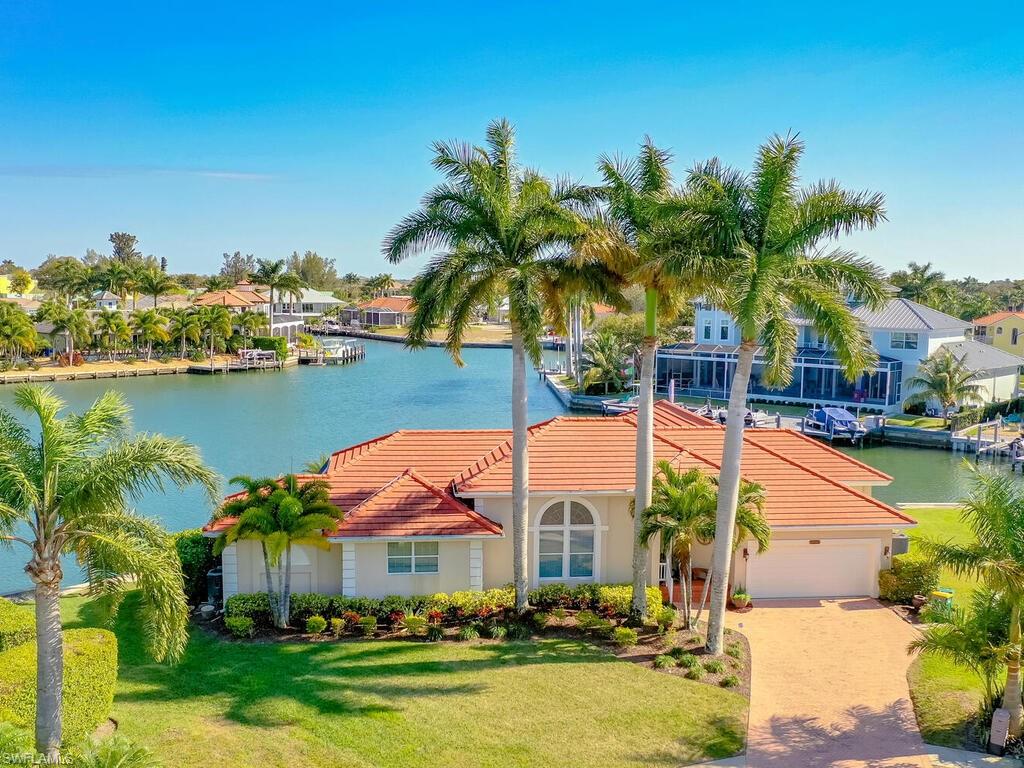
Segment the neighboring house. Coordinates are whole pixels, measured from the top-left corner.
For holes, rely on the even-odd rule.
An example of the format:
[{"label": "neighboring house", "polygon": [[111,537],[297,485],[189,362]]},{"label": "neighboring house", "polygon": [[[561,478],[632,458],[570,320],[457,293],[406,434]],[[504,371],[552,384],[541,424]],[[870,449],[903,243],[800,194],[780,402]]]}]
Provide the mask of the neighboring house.
[{"label": "neighboring house", "polygon": [[104,290],[95,292],[92,297],[93,305],[95,309],[100,310],[106,309],[115,310],[119,308],[120,299],[117,295],[109,291]]},{"label": "neighboring house", "polygon": [[[269,315],[270,311],[270,302],[268,297],[249,284],[244,284],[235,288],[207,292],[195,298],[193,304],[198,307],[211,306],[226,306],[231,312],[254,311]],[[275,313],[271,335],[292,338],[303,329],[304,321],[302,317]]]},{"label": "neighboring house", "polygon": [[307,320],[318,318],[334,308],[344,306],[348,302],[335,298],[331,293],[308,288],[302,290],[300,296],[294,297],[287,295],[280,297],[275,296],[275,314],[281,314],[286,313],[303,318]]},{"label": "neighboring house", "polygon": [[[992,379],[991,357],[982,355],[985,345],[965,337],[970,323],[907,299],[891,298],[879,311],[857,304],[851,308],[869,335],[879,358],[875,366],[852,381],[847,380],[826,342],[806,319],[793,318],[798,328],[798,347],[791,384],[782,389],[770,389],[762,380],[764,365],[760,357],[756,358],[749,389],[751,400],[801,404],[828,404],[886,412],[899,411],[909,393],[903,383],[915,375],[920,362],[944,348],[952,350],[977,372],[979,384]],[[727,399],[735,366],[739,335],[730,314],[698,301],[695,314],[695,341],[666,346],[658,351],[656,388],[666,394],[670,380],[674,379],[677,394]],[[990,396],[998,399],[1015,384],[1011,361],[1003,360],[996,379],[988,389]]]},{"label": "neighboring house", "polygon": [[413,299],[409,296],[386,296],[359,303],[355,307],[342,310],[341,317],[344,322],[369,326],[397,327],[407,325],[413,315]]},{"label": "neighboring house", "polygon": [[[332,501],[346,513],[336,529],[323,532],[330,549],[301,546],[292,551],[294,590],[375,597],[487,589],[513,581],[511,433],[507,430],[399,430],[334,453],[322,474],[300,477],[327,481]],[[891,483],[891,477],[791,430],[758,429],[745,432],[743,476],[766,486],[766,515],[773,531],[771,550],[760,556],[749,542],[741,542],[730,582],[757,597],[853,596],[878,594],[878,572],[890,564],[893,534],[916,524],[909,517],[870,496],[873,487]],[[604,418],[560,417],[530,427],[530,486],[528,522],[529,584],[625,583],[631,581],[636,428],[634,414]],[[663,400],[655,405],[655,458],[717,475],[725,429]],[[265,589],[265,578],[260,544],[250,540],[227,546],[222,559],[225,596]],[[695,547],[694,568],[710,567],[711,545]],[[651,542],[650,583],[659,583],[658,542]],[[234,521],[224,518],[205,527],[206,536],[217,536]]]},{"label": "neighboring house", "polygon": [[1013,354],[1024,356],[1024,312],[1003,311],[994,313],[974,320],[974,336],[977,340]]},{"label": "neighboring house", "polygon": [[20,297],[7,297],[0,299],[0,301],[17,306],[25,312],[30,314],[39,309],[42,304],[42,302],[36,299]]},{"label": "neighboring house", "polygon": [[[9,274],[0,274],[0,296],[9,296],[13,293],[11,287],[11,282],[13,275]],[[35,280],[30,278],[30,282],[28,288],[20,294],[21,296],[33,294],[38,286]]]}]

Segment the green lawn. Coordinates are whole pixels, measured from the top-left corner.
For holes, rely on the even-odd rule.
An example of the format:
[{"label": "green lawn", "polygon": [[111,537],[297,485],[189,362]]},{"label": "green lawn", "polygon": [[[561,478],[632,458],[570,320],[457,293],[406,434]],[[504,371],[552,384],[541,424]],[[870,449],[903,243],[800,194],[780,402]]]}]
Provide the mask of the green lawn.
[{"label": "green lawn", "polygon": [[[909,531],[910,535],[944,541],[952,541],[958,543],[970,542],[974,537],[970,530],[960,519],[960,512],[958,508],[911,508],[905,512],[918,521],[919,525]],[[957,576],[945,569],[940,578],[940,587],[948,587],[954,589],[954,603],[961,606],[966,606],[966,602],[977,585],[976,580]],[[911,542],[912,553],[915,545]]]},{"label": "green lawn", "polygon": [[912,427],[922,429],[940,430],[946,428],[946,423],[942,418],[923,416],[908,414],[900,414],[886,417],[886,423],[893,426],[899,426]]},{"label": "green lawn", "polygon": [[[736,693],[660,673],[621,660],[585,642],[560,639],[516,643],[330,642],[315,644],[226,642],[195,629],[184,659],[175,666],[153,664],[142,653],[130,603],[115,622],[120,648],[120,677],[112,714],[126,735],[154,749],[166,767],[213,764],[239,766],[343,766],[383,768],[414,765],[475,766],[628,766],[682,764],[735,754],[743,747],[747,701]],[[93,624],[90,604],[80,597],[63,600],[67,626]]]},{"label": "green lawn", "polygon": [[[981,679],[972,671],[956,665],[945,659],[929,655],[920,655],[913,663],[908,673],[911,694],[918,723],[925,741],[932,744],[955,747],[963,747],[969,724],[975,716],[982,699],[983,687]],[[955,508],[914,509],[905,510],[920,523],[909,533],[934,539],[966,542],[974,539],[971,531],[959,518],[960,510]],[[954,604],[964,607],[977,584],[976,580],[957,576],[946,570],[941,576],[940,585],[954,589]]]}]

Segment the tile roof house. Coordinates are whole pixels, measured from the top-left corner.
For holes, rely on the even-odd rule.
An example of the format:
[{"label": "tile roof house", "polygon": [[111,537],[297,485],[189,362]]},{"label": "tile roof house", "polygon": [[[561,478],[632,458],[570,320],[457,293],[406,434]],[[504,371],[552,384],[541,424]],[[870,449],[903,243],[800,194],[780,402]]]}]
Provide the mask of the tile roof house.
[{"label": "tile roof house", "polygon": [[[792,317],[798,330],[797,347],[791,384],[779,390],[762,383],[764,362],[758,350],[749,388],[750,400],[811,405],[836,405],[853,409],[860,408],[883,413],[899,412],[909,393],[908,383],[924,360],[946,349],[966,356],[987,401],[1013,398],[1018,379],[1009,360],[1000,368],[980,363],[980,343],[966,337],[971,323],[903,298],[893,297],[877,310],[863,305],[851,305],[852,312],[870,338],[878,356],[877,364],[850,381],[843,375],[829,345],[806,318]],[[727,399],[739,343],[738,332],[730,314],[697,300],[695,316],[695,341],[666,346],[658,350],[656,384],[658,392],[667,393],[671,381],[677,394]]]},{"label": "tile roof house", "polygon": [[977,318],[973,322],[975,340],[1016,355],[1024,355],[1024,312],[1016,311],[1004,311]]},{"label": "tile roof house", "polygon": [[381,326],[386,327],[405,326],[410,320],[413,313],[413,300],[411,296],[396,296],[379,297],[359,303],[354,307],[342,310],[341,317],[344,322],[366,326]]},{"label": "tile roof house", "polygon": [[[490,588],[512,580],[511,433],[507,430],[400,430],[335,452],[316,478],[326,481],[332,501],[346,513],[336,529],[323,532],[330,548],[298,547],[293,555],[293,586],[296,590],[376,597]],[[871,496],[874,487],[889,484],[890,476],[788,429],[757,429],[746,432],[742,476],[766,487],[766,515],[773,531],[773,548],[761,556],[744,543],[736,559],[731,581],[757,597],[877,595],[877,573],[890,562],[893,535],[915,521]],[[529,428],[530,476],[528,554],[530,584],[631,581],[632,519],[630,511],[635,471],[636,416],[628,414],[609,418],[558,417]],[[725,429],[670,403],[660,401],[655,408],[655,457],[680,467],[718,473]],[[266,581],[258,543],[243,540],[226,548],[222,559],[225,595],[262,590]],[[649,569],[651,584],[659,581],[658,546],[653,545]],[[710,566],[710,546],[696,547],[695,567]],[[217,537],[233,520],[216,519],[204,530]]]}]

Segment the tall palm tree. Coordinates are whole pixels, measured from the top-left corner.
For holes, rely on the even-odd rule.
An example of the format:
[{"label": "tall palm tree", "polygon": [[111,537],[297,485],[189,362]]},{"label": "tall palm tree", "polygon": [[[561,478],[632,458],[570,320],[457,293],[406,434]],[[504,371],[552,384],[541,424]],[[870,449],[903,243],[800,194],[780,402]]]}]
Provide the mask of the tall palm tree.
[{"label": "tall palm tree", "polygon": [[961,509],[961,520],[974,532],[974,541],[962,544],[928,538],[915,539],[915,546],[938,565],[949,569],[957,575],[976,578],[992,591],[1005,597],[1010,605],[1009,625],[1007,630],[1008,644],[1003,651],[1006,664],[1006,680],[1002,705],[1010,714],[1009,735],[1020,738],[1022,730],[1021,645],[1021,606],[1024,601],[1024,487],[1007,475],[986,475],[973,469],[972,488]]},{"label": "tall palm tree", "polygon": [[[885,218],[882,195],[844,191],[835,181],[822,182],[801,190],[798,185],[798,167],[804,144],[795,138],[775,136],[760,148],[754,171],[748,176],[727,168],[714,159],[692,169],[686,183],[688,218],[699,231],[703,247],[731,264],[718,304],[732,316],[740,339],[730,392],[718,504],[718,530],[732,530],[739,488],[746,398],[757,347],[761,346],[764,365],[763,382],[782,387],[790,382],[798,338],[793,313],[806,317],[826,340],[848,378],[855,378],[872,364],[876,355],[846,301],[848,295],[877,308],[887,297],[881,273],[874,265],[851,252],[837,249],[825,252],[823,245],[841,234],[872,227]],[[709,619],[708,650],[721,654],[732,551],[729,539],[720,536],[715,542],[711,613]]]},{"label": "tall palm tree", "polygon": [[[253,539],[261,543],[263,553],[268,596],[277,628],[287,628],[289,619],[291,590],[291,555],[293,545],[307,545],[329,550],[330,544],[322,534],[326,530],[333,530],[344,513],[330,502],[329,487],[324,480],[300,481],[296,475],[290,474],[280,480],[254,479],[244,476],[233,478],[231,482],[243,486],[244,492],[240,498],[230,501],[219,511],[218,517],[230,516],[238,518],[215,543],[215,553],[220,554],[225,547],[241,539]],[[276,583],[272,577],[272,569],[276,569]]]},{"label": "tall palm tree", "polygon": [[257,259],[257,268],[249,277],[255,282],[268,286],[269,294],[269,315],[270,335],[273,336],[274,304],[275,290],[286,270],[286,263],[284,259],[273,261],[265,259]]},{"label": "tall palm tree", "polygon": [[180,343],[180,359],[184,360],[186,356],[186,343],[191,342],[196,345],[200,340],[202,335],[202,328],[199,315],[194,309],[182,309],[174,312],[171,317],[168,330],[171,339]]},{"label": "tall palm tree", "polygon": [[95,319],[95,328],[108,352],[108,359],[112,361],[117,350],[118,342],[130,339],[131,335],[131,330],[122,313],[118,310],[105,308],[98,313]]},{"label": "tall palm tree", "polygon": [[86,346],[92,335],[92,322],[84,309],[69,309],[60,303],[48,302],[42,305],[36,314],[37,321],[50,323],[52,327],[51,336],[51,344],[55,344],[56,336],[64,336],[66,340],[67,354],[69,364],[73,365],[76,345],[81,344]]},{"label": "tall palm tree", "polygon": [[139,340],[146,344],[146,361],[150,362],[154,342],[166,342],[170,337],[167,318],[156,309],[146,309],[134,312],[132,316],[132,327]]},{"label": "tall palm tree", "polygon": [[37,421],[37,429],[28,429],[11,410],[0,409],[0,539],[26,546],[31,556],[24,569],[34,584],[37,643],[36,748],[52,760],[58,756],[62,735],[63,644],[59,601],[62,580],[61,555],[74,553],[84,566],[93,591],[111,597],[111,606],[130,584],[140,590],[144,608],[139,626],[151,654],[158,660],[179,658],[187,641],[188,606],[182,589],[182,576],[176,550],[168,535],[153,521],[135,514],[128,506],[168,482],[180,488],[197,483],[214,499],[218,477],[204,465],[197,449],[184,441],[153,434],[130,435],[130,409],[122,394],[109,390],[81,415],[62,415],[65,404],[48,387],[20,386],[14,393],[14,404]]},{"label": "tall palm tree", "polygon": [[899,290],[899,297],[908,299],[925,304],[932,304],[940,295],[945,282],[945,274],[933,269],[931,262],[921,264],[912,261],[908,265],[907,269],[894,272],[890,278],[892,282]]},{"label": "tall palm tree", "polygon": [[296,298],[301,298],[303,289],[307,287],[301,276],[294,272],[289,271],[281,275],[278,279],[276,285],[283,305],[285,295],[290,296],[291,302],[290,310],[294,310],[294,302]]},{"label": "tall palm tree", "polygon": [[182,290],[175,280],[157,267],[152,267],[142,271],[139,276],[138,284],[140,289],[147,295],[152,296],[153,300],[153,309],[157,309],[159,297]]},{"label": "tall palm tree", "polygon": [[963,358],[957,358],[950,350],[939,350],[920,363],[915,375],[903,383],[905,390],[915,390],[903,403],[908,406],[922,405],[932,400],[938,401],[943,410],[943,419],[946,420],[949,410],[963,403],[984,403],[983,386],[973,381],[977,373],[966,366]]},{"label": "tall palm tree", "polygon": [[215,345],[217,338],[226,338],[232,334],[232,316],[225,306],[218,305],[202,307],[199,311],[198,316],[199,323],[203,333],[207,336],[209,345],[210,369],[214,369],[214,357],[216,349]]},{"label": "tall palm tree", "polygon": [[213,291],[224,290],[232,288],[234,284],[230,279],[222,275],[213,275],[208,277],[207,277],[204,283],[205,290],[211,292]]},{"label": "tall palm tree", "polygon": [[[657,318],[674,316],[686,300],[713,288],[715,260],[701,258],[687,243],[683,201],[673,193],[669,151],[658,149],[648,137],[635,159],[602,156],[598,165],[603,181],[600,194],[605,204],[604,215],[594,217],[589,235],[582,243],[582,252],[597,256],[627,281],[642,288],[645,296],[645,321],[640,353],[639,399],[637,417],[635,495],[633,570],[633,589],[631,611],[635,620],[647,613],[646,592],[649,551],[640,534],[644,510],[651,502],[654,471],[654,431],[653,422],[654,374],[658,341]],[[664,270],[665,258],[672,253],[677,258],[672,271]]]},{"label": "tall palm tree", "polygon": [[[551,181],[519,165],[514,148],[514,129],[505,119],[489,124],[485,148],[459,143],[435,142],[433,165],[446,179],[424,196],[421,208],[405,217],[386,237],[382,249],[389,262],[394,264],[425,250],[443,249],[418,276],[412,294],[416,305],[405,343],[414,349],[425,346],[434,327],[447,323],[446,348],[457,365],[462,365],[461,344],[477,306],[508,296],[512,349],[513,566],[517,609],[524,610],[527,605],[528,577],[526,544],[528,489],[526,358],[538,365],[542,356],[538,338],[543,329],[546,307],[551,317],[560,315],[557,274],[571,274],[573,281],[601,284],[603,275],[588,265],[575,266],[556,252],[584,231],[582,218],[568,207],[587,198],[587,191],[575,185]],[[622,298],[609,286],[609,303],[622,304]]]},{"label": "tall palm tree", "polygon": [[233,320],[234,324],[240,331],[243,337],[251,336],[257,331],[267,326],[268,318],[263,313],[251,310],[246,310],[234,316]]},{"label": "tall palm tree", "polygon": [[[696,468],[680,473],[667,461],[659,461],[651,505],[644,513],[640,535],[648,542],[656,535],[660,535],[663,549],[667,555],[670,600],[672,595],[673,556],[682,561],[682,591],[684,618],[687,628],[696,626],[700,612],[694,620],[691,616],[692,572],[690,553],[693,543],[709,544],[714,540],[717,527],[716,511],[719,488],[718,479]],[[771,529],[764,515],[765,489],[757,483],[742,481],[736,519],[731,539],[734,552],[745,540],[755,540],[759,554],[767,551],[770,544]],[[701,610],[707,595],[706,588],[702,595]]]}]

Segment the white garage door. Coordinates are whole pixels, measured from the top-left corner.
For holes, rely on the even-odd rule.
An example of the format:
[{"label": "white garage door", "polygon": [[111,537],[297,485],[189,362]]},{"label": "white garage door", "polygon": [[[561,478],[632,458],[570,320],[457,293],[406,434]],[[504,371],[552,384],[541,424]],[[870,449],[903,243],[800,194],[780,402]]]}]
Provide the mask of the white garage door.
[{"label": "white garage door", "polygon": [[761,555],[752,554],[747,564],[747,592],[754,598],[877,596],[881,540],[873,539],[776,540],[772,542],[769,551]]}]

